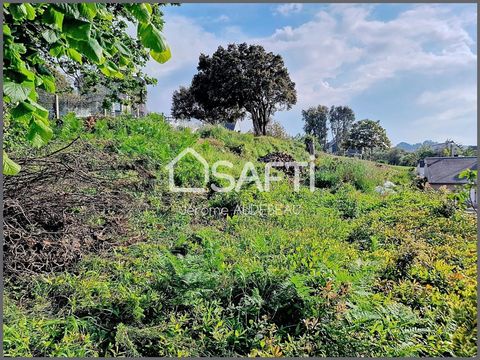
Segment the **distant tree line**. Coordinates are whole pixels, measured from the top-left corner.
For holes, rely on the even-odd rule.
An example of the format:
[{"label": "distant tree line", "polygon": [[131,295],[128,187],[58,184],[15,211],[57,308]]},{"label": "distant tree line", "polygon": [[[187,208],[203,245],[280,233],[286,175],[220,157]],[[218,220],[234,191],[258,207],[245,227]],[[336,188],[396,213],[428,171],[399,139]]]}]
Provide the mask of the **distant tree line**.
[{"label": "distant tree line", "polygon": [[[381,151],[377,151],[372,154],[372,160],[393,165],[410,166],[416,166],[420,160],[424,159],[427,157],[442,157],[451,155],[447,149],[441,147],[436,149],[430,145],[425,144],[413,152],[408,152],[403,149],[396,147]],[[462,156],[477,156],[476,149],[472,147],[458,147],[455,155]],[[450,142],[447,139],[445,143]]]},{"label": "distant tree line", "polygon": [[[172,116],[177,119],[196,119],[209,124],[231,123],[249,116],[252,120],[254,135],[278,134],[283,137],[286,133],[279,123],[273,123],[273,116],[276,111],[290,109],[297,101],[295,85],[291,79],[281,56],[267,51],[262,46],[243,44],[231,44],[226,47],[221,46],[211,55],[200,54],[196,73],[188,87],[180,87],[172,96]],[[302,111],[305,124],[305,132],[317,139],[322,150],[326,150],[328,129],[330,125],[337,152],[343,155],[348,147],[354,147],[362,153],[370,154],[372,149],[389,147],[390,143],[379,123],[369,120],[363,120],[355,124],[355,115],[352,109],[347,106],[334,106],[330,108],[321,105]]]},{"label": "distant tree line", "polygon": [[352,109],[347,106],[333,106],[329,108],[323,105],[319,105],[302,111],[302,115],[304,123],[304,130],[306,134],[313,136],[320,146],[321,150],[326,151],[328,146],[328,131],[331,130],[332,136],[332,143],[331,141],[332,152],[344,155],[350,149],[354,150],[363,157],[370,158],[375,150],[388,149],[391,145],[384,128],[380,126],[380,122],[367,119],[355,122],[355,115]]}]

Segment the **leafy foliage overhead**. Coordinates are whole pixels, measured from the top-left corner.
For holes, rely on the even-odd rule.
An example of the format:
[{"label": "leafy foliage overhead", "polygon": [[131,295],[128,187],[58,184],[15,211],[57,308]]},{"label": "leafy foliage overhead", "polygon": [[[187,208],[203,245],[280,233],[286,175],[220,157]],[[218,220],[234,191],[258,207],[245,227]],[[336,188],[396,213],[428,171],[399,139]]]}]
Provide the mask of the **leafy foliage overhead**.
[{"label": "leafy foliage overhead", "polygon": [[[3,6],[4,22],[3,26],[4,40],[4,101],[7,107],[7,114],[13,123],[19,123],[28,128],[27,138],[34,146],[39,147],[49,141],[53,134],[48,119],[48,111],[37,102],[38,96],[36,89],[42,89],[55,94],[55,80],[51,69],[60,66],[69,74],[76,72],[82,74],[102,73],[104,77],[117,81],[125,79],[131,82],[133,77],[145,76],[137,70],[150,56],[161,64],[171,57],[169,48],[160,31],[162,24],[160,4],[112,4],[98,3],[54,4],[36,3],[10,4],[6,2]],[[4,152],[3,163],[4,174],[13,175],[19,171],[18,165],[14,166]],[[127,21],[137,25],[138,39],[132,38],[126,31]],[[120,92],[126,89],[120,86]]]}]

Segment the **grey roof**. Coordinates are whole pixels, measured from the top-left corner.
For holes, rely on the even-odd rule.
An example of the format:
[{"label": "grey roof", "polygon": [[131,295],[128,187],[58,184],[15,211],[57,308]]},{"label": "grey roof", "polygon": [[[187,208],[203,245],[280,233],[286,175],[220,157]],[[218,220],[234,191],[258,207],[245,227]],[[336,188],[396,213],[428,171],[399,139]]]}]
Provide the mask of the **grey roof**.
[{"label": "grey roof", "polygon": [[427,157],[425,160],[425,176],[427,177],[427,181],[431,184],[463,184],[467,182],[465,179],[461,179],[457,176],[466,169],[477,170],[477,157]]}]

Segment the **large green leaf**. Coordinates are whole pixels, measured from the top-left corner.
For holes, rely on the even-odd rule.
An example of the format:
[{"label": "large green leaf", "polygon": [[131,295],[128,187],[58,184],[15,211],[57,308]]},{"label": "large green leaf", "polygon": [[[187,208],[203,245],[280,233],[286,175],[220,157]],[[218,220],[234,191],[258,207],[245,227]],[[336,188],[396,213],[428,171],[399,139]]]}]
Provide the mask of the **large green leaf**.
[{"label": "large green leaf", "polygon": [[133,16],[140,22],[143,23],[150,21],[150,15],[151,13],[145,4],[130,4],[128,8]]},{"label": "large green leaf", "polygon": [[121,42],[117,41],[116,40],[114,44],[120,53],[126,56],[131,56],[131,51],[124,45]]},{"label": "large green leaf", "polygon": [[47,123],[48,125],[48,117],[49,113],[47,109],[46,109],[42,106],[34,101],[31,101],[30,99],[30,103],[34,108],[35,109],[34,111],[38,116],[44,119]]},{"label": "large green leaf", "polygon": [[130,59],[127,57],[120,55],[119,58],[119,63],[120,67],[124,68],[125,67],[131,63]]},{"label": "large green leaf", "polygon": [[124,74],[118,71],[118,66],[114,63],[111,61],[107,61],[106,63],[99,67],[100,71],[106,76],[109,77],[115,77],[120,79],[124,79]]},{"label": "large green leaf", "polygon": [[76,50],[72,48],[68,48],[67,51],[67,55],[72,59],[76,61],[81,64],[82,64],[82,55]]},{"label": "large green leaf", "polygon": [[19,165],[9,158],[6,152],[3,149],[3,159],[2,157],[3,173],[5,175],[14,175],[18,174],[21,169],[20,165]]},{"label": "large green leaf", "polygon": [[153,9],[151,5],[152,4],[146,3],[141,4],[144,5],[147,10],[151,16],[152,12],[153,14]]},{"label": "large green leaf", "polygon": [[42,82],[43,82],[43,86],[46,91],[50,93],[54,93],[56,88],[55,85],[55,80],[52,76],[48,76],[44,75],[45,76],[41,76]]},{"label": "large green leaf", "polygon": [[21,101],[16,107],[11,110],[11,116],[17,121],[24,122],[29,121],[32,117],[32,115],[35,111],[35,107],[28,103],[24,101]]},{"label": "large green leaf", "polygon": [[11,6],[9,6],[9,10],[14,20],[19,21],[24,20],[27,16],[27,10],[25,6],[25,4],[11,4]]},{"label": "large green leaf", "polygon": [[57,58],[65,54],[65,46],[59,43],[50,48],[49,53],[52,56]]},{"label": "large green leaf", "polygon": [[31,100],[36,101],[38,97],[38,95],[36,91],[35,81],[24,81],[20,84],[23,86],[30,88],[30,93],[28,97]]},{"label": "large green leaf", "polygon": [[35,9],[31,4],[27,3],[24,3],[25,7],[27,14],[27,16],[26,14],[28,20],[34,20],[36,15]]},{"label": "large green leaf", "polygon": [[65,18],[63,22],[63,32],[68,36],[74,39],[79,40],[87,40],[90,38],[91,30],[91,26],[90,22],[71,18]]},{"label": "large green leaf", "polygon": [[34,147],[40,147],[46,144],[53,136],[53,132],[48,123],[48,120],[42,118],[34,114],[34,118],[30,125],[29,130],[27,134],[27,139],[31,142]]},{"label": "large green leaf", "polygon": [[82,17],[87,18],[87,19],[92,20],[95,16],[97,13],[97,4],[95,3],[80,3],[79,6],[79,11]]},{"label": "large green leaf", "polygon": [[163,64],[164,63],[168,61],[171,57],[171,52],[169,47],[167,45],[167,49],[166,50],[161,52],[157,52],[152,50],[150,52],[151,57],[156,61]]},{"label": "large green leaf", "polygon": [[108,11],[106,10],[105,5],[101,3],[97,3],[97,17],[99,17],[99,18],[107,21],[111,21],[114,17],[114,15]]},{"label": "large green leaf", "polygon": [[167,45],[161,33],[156,27],[151,24],[145,24],[139,23],[137,30],[138,35],[143,45],[148,48],[156,52],[160,53],[167,50]]},{"label": "large green leaf", "polygon": [[47,42],[51,44],[56,42],[58,39],[58,37],[55,31],[51,29],[48,29],[43,32],[42,31],[42,36]]},{"label": "large green leaf", "polygon": [[10,27],[6,24],[3,24],[3,34],[6,35],[11,35],[11,31]]},{"label": "large green leaf", "polygon": [[79,6],[79,4],[73,3],[58,3],[52,5],[57,11],[65,15],[73,18],[77,18],[80,17]]},{"label": "large green leaf", "polygon": [[104,58],[103,55],[103,50],[102,48],[96,39],[91,38],[87,41],[78,41],[73,39],[69,41],[72,47],[91,61],[98,64],[103,63]]},{"label": "large green leaf", "polygon": [[19,74],[21,74],[23,78],[28,80],[30,81],[34,81],[36,76],[34,72],[27,68],[23,62],[18,68],[17,70]]},{"label": "large green leaf", "polygon": [[43,19],[47,24],[54,25],[57,29],[62,30],[64,15],[64,14],[56,10],[52,8],[54,7],[48,7],[44,13],[43,15]]},{"label": "large green leaf", "polygon": [[8,81],[4,83],[4,85],[3,90],[5,95],[9,98],[11,103],[15,103],[26,100],[32,90],[30,87],[20,84]]}]

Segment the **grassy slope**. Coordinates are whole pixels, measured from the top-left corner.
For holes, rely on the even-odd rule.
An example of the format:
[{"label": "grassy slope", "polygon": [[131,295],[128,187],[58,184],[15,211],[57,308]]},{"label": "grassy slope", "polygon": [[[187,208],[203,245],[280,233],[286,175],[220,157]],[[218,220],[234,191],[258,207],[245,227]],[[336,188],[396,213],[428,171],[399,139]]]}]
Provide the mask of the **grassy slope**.
[{"label": "grassy slope", "polygon": [[[143,160],[148,170],[156,173],[158,180],[152,189],[134,192],[135,196],[148,206],[131,219],[132,226],[144,241],[131,245],[119,246],[107,253],[86,255],[71,271],[53,274],[41,274],[23,282],[7,281],[4,316],[5,354],[13,356],[46,355],[63,356],[121,355],[136,356],[254,355],[269,356],[334,355],[355,356],[474,355],[476,350],[476,223],[473,217],[451,208],[446,202],[446,194],[414,190],[409,184],[408,169],[323,155],[318,158],[317,185],[324,187],[311,194],[306,187],[296,194],[287,180],[274,185],[271,193],[260,193],[250,185],[239,193],[207,196],[168,193],[164,166],[185,147],[192,146],[210,162],[227,159],[235,164],[232,174],[238,176],[245,162],[274,151],[288,152],[298,160],[307,160],[302,143],[265,137],[259,138],[214,127],[199,134],[173,130],[156,116],[141,120],[97,123],[95,132],[84,136],[85,140],[103,149]],[[300,204],[301,214],[237,215],[225,218],[182,215],[180,211],[189,204],[199,207],[249,205],[274,205],[287,210]],[[200,180],[198,164],[185,160],[176,181],[186,184]],[[400,184],[395,195],[380,196],[372,188],[388,179]],[[66,142],[75,128],[73,119],[59,134],[59,143]]]}]

